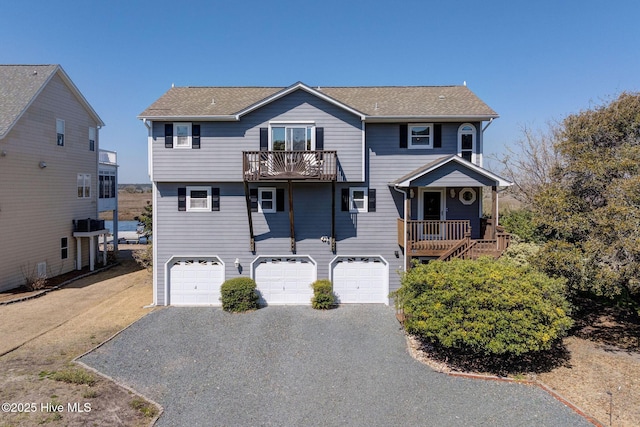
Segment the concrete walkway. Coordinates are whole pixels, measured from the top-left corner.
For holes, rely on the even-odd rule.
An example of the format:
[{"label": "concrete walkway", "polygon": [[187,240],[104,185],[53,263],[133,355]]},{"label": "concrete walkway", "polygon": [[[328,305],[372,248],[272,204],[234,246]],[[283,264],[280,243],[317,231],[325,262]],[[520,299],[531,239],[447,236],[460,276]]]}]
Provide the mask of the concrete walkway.
[{"label": "concrete walkway", "polygon": [[85,363],[130,386],[163,405],[165,412],[158,422],[160,426],[469,426],[589,426],[587,421],[539,388],[526,385],[451,377],[437,373],[412,358],[408,353],[405,338],[391,308],[377,305],[361,306],[354,305],[323,312],[306,307],[269,307],[247,314],[230,314],[216,308],[170,308],[149,314],[108,343],[80,359]]}]

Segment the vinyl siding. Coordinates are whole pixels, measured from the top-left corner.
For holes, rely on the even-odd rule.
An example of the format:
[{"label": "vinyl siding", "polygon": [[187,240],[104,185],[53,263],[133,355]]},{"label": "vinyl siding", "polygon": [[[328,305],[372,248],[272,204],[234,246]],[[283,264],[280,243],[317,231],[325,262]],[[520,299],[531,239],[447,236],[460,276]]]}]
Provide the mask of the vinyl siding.
[{"label": "vinyl siding", "polygon": [[201,149],[189,149],[164,148],[164,122],[153,122],[153,178],[158,182],[194,182],[198,181],[237,182],[242,180],[242,151],[259,151],[259,128],[268,127],[270,121],[314,122],[316,126],[325,128],[324,150],[337,150],[341,180],[350,181],[362,181],[362,138],[361,121],[358,117],[303,91],[299,90],[242,117],[239,122],[192,122],[201,125]]},{"label": "vinyl siding", "polygon": [[[7,136],[0,143],[0,150],[5,151],[7,156],[0,157],[0,219],[0,234],[3,243],[0,247],[0,290],[10,289],[24,284],[24,271],[34,270],[39,262],[47,262],[49,276],[55,276],[75,269],[76,243],[73,237],[72,220],[82,218],[97,218],[97,170],[98,140],[95,151],[89,151],[88,134],[89,127],[97,127],[97,124],[59,77],[55,75]],[[77,173],[91,174],[91,199],[77,198]],[[56,145],[56,119],[65,119],[65,142],[63,147]],[[68,240],[68,259],[61,260],[60,241],[65,236]],[[87,239],[83,239],[83,266],[88,264],[89,252]],[[38,166],[41,161],[46,162],[47,167],[42,169]]]}]

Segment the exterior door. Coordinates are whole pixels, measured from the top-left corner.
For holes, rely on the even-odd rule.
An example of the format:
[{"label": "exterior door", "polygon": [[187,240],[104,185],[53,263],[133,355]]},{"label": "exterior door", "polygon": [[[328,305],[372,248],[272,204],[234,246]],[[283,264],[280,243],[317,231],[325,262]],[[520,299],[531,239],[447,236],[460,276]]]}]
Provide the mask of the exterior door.
[{"label": "exterior door", "polygon": [[[442,191],[423,191],[422,196],[422,220],[429,221],[441,221],[442,203]],[[424,238],[439,236],[441,233],[440,223],[436,222],[432,223],[424,223],[421,229],[421,237]]]}]

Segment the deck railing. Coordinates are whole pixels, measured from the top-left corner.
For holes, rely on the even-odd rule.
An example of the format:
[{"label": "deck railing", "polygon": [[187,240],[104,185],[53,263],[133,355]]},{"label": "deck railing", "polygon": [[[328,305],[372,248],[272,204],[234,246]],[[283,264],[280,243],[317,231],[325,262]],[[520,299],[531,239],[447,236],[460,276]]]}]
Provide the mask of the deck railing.
[{"label": "deck railing", "polygon": [[274,180],[283,179],[329,181],[336,180],[337,174],[337,156],[335,151],[314,150],[316,151],[259,151],[243,152],[243,175],[246,181]]}]

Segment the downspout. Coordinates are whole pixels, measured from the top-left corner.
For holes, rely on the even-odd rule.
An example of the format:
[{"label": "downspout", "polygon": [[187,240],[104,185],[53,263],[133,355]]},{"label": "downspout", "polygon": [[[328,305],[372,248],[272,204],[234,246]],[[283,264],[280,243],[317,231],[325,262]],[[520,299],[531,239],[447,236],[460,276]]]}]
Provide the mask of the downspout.
[{"label": "downspout", "polygon": [[480,145],[482,149],[480,151],[480,162],[479,166],[483,168],[483,162],[484,142],[484,133],[489,126],[493,123],[494,119],[495,118],[491,118],[488,122],[482,129],[480,139],[481,137]]},{"label": "downspout", "polygon": [[394,183],[394,189],[399,192],[403,194],[404,198],[403,199],[404,223],[403,230],[403,271],[406,271],[407,267],[407,250],[408,252],[407,243],[407,222],[408,218],[407,217],[408,213],[406,210],[406,201],[408,197],[407,191],[400,188]]},{"label": "downspout", "polygon": [[143,124],[147,127],[148,131],[148,174],[151,181],[153,181],[153,164],[152,145],[153,137],[152,132],[152,128],[153,122],[145,118],[142,119]]}]

